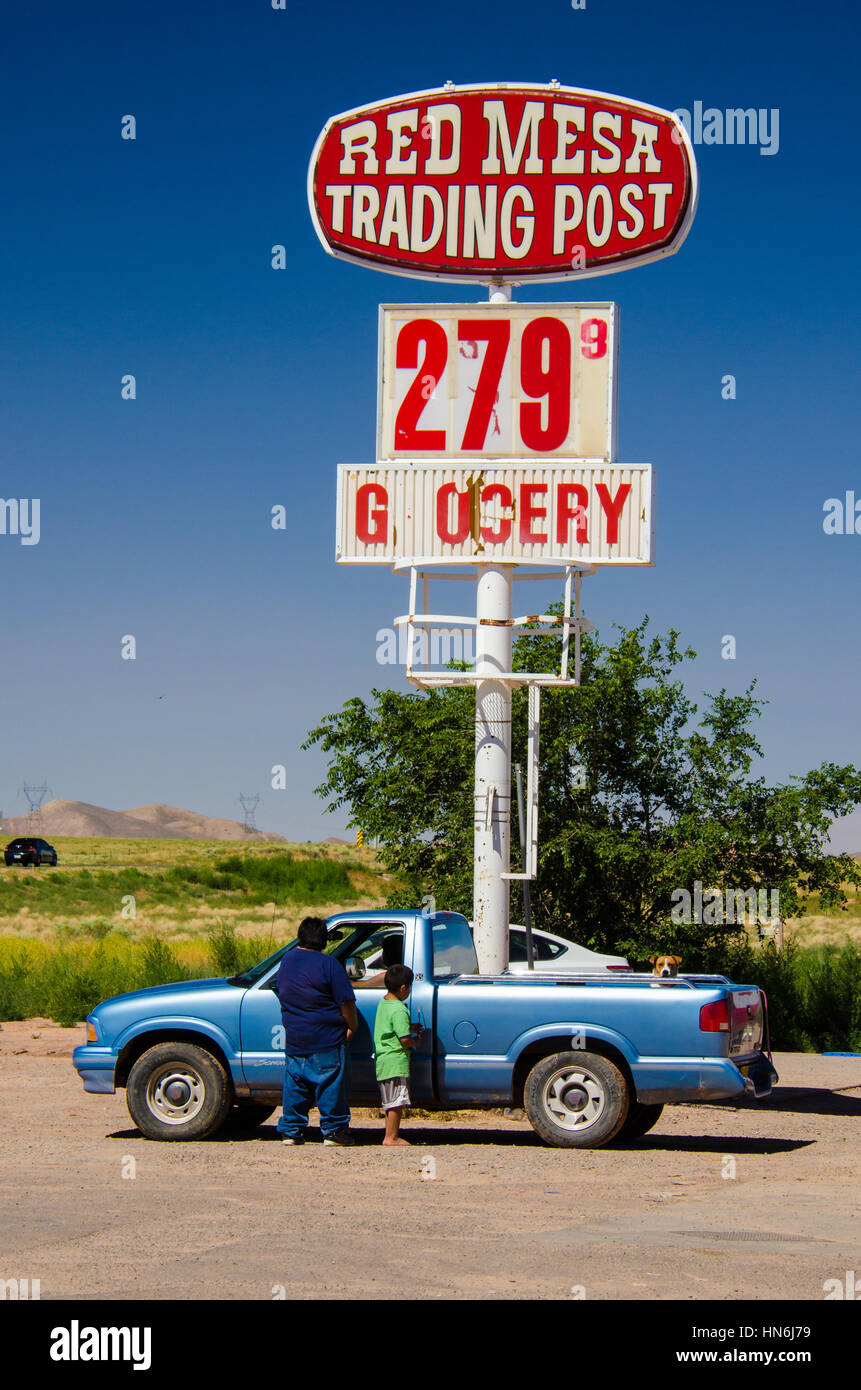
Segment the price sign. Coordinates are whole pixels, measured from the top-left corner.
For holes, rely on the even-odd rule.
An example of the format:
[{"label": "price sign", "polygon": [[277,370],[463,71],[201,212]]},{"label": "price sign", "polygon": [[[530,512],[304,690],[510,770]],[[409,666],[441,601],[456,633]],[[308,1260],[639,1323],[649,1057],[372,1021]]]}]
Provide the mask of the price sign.
[{"label": "price sign", "polygon": [[617,383],[617,306],[613,304],[505,304],[380,306],[380,369],[378,387],[378,458],[382,460],[452,458],[507,459],[584,458],[614,462]]}]

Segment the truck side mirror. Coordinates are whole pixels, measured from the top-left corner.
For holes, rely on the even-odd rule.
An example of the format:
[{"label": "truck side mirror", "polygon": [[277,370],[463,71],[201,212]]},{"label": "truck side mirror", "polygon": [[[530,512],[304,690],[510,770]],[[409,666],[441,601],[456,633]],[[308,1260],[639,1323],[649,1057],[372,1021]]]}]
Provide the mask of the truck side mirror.
[{"label": "truck side mirror", "polygon": [[345,964],[346,972],[349,979],[358,981],[364,978],[367,973],[364,962],[360,956],[355,955],[348,958]]}]

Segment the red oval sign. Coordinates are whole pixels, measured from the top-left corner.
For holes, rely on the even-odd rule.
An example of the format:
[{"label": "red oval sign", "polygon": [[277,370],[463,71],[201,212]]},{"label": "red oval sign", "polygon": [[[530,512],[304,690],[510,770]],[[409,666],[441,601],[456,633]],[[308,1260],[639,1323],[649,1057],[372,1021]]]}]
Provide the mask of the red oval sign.
[{"label": "red oval sign", "polygon": [[398,97],[331,118],[318,139],[309,167],[309,204],[317,233],[329,253],[414,277],[475,281],[583,278],[621,270],[674,252],[686,236],[696,207],[697,183],[693,151],[683,124],[670,112],[602,93],[556,86],[497,84],[446,88]]}]

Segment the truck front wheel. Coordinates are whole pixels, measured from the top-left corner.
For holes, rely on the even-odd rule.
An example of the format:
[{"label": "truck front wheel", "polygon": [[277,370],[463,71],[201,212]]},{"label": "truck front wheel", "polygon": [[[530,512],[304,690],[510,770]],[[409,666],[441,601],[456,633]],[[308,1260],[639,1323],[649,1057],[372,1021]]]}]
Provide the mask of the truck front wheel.
[{"label": "truck front wheel", "polygon": [[611,1061],[600,1055],[587,1052],[568,1051],[541,1058],[528,1075],[524,1090],[524,1106],[531,1124],[544,1142],[555,1147],[588,1148],[600,1147],[613,1139],[625,1122],[631,1100],[625,1076]]},{"label": "truck front wheel", "polygon": [[144,1052],[131,1067],[127,1083],[127,1103],[130,1114],[136,1125],[147,1138],[172,1141],[203,1139],[218,1129],[230,1111],[233,1100],[233,1087],[228,1073],[217,1058],[201,1047],[178,1041],[159,1044]]}]

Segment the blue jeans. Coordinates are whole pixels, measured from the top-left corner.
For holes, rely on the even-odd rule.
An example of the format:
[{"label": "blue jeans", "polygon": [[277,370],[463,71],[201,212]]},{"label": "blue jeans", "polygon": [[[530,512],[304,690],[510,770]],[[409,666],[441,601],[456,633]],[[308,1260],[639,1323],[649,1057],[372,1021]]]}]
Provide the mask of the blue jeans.
[{"label": "blue jeans", "polygon": [[305,1055],[286,1055],[283,1085],[283,1113],[277,1124],[278,1131],[286,1137],[296,1138],[302,1135],[308,1124],[309,1109],[315,1104],[320,1112],[320,1126],[325,1138],[349,1125],[350,1113],[348,1100],[350,1080],[350,1050],[345,1045]]}]

